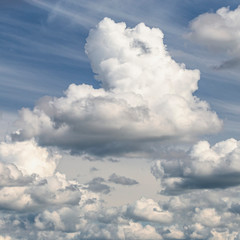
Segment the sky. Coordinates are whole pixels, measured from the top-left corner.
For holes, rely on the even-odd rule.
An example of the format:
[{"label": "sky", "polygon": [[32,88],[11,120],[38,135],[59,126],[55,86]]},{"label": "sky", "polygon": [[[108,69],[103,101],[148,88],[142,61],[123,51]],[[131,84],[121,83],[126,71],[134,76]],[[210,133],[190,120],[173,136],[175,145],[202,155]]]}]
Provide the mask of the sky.
[{"label": "sky", "polygon": [[220,0],[157,0],[100,0],[96,1],[78,0],[2,0],[0,4],[0,205],[0,240],[35,239],[43,240],[67,239],[71,240],[90,239],[188,239],[235,240],[240,239],[239,229],[240,225],[240,164],[239,83],[240,65],[240,2],[235,0],[224,1]]}]

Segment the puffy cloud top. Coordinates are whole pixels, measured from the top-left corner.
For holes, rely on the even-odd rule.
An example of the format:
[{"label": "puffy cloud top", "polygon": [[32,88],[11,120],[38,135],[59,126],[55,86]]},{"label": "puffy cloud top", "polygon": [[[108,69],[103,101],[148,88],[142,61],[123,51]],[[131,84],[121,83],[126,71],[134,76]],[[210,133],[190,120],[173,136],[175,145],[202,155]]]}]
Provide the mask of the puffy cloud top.
[{"label": "puffy cloud top", "polygon": [[178,191],[182,192],[182,189],[215,188],[225,188],[240,185],[240,141],[233,139],[229,139],[224,141],[219,142],[212,146],[206,141],[201,141],[193,146],[189,154],[185,158],[166,160],[162,159],[155,162],[154,163],[151,168],[151,172],[156,178],[161,180],[163,189],[167,192],[174,192]]},{"label": "puffy cloud top", "polygon": [[147,199],[143,198],[134,203],[134,204],[128,206],[127,210],[127,214],[136,220],[150,221],[162,223],[170,223],[172,220],[172,215],[171,213],[160,208],[160,207],[156,202],[151,199]]},{"label": "puffy cloud top", "polygon": [[36,137],[42,145],[55,145],[75,151],[104,152],[117,148],[123,151],[127,151],[127,146],[142,142],[148,142],[154,140],[161,140],[171,137],[182,139],[190,139],[198,135],[217,132],[221,127],[221,122],[215,113],[210,111],[207,103],[192,95],[197,89],[197,83],[199,79],[199,70],[187,70],[183,64],[179,65],[169,55],[163,42],[163,33],[157,28],[149,28],[142,23],[131,29],[126,27],[125,23],[117,23],[106,17],[89,34],[86,45],[86,50],[97,79],[102,83],[102,88],[96,89],[88,85],[70,85],[62,98],[51,98],[47,97],[40,100],[33,110],[21,109],[19,123],[20,131],[12,135],[13,139],[23,140]]},{"label": "puffy cloud top", "polygon": [[199,16],[192,21],[190,25],[191,31],[188,36],[190,38],[196,42],[209,47],[210,48],[216,50],[226,51],[231,54],[239,56],[240,52],[240,6],[234,10],[230,11],[229,7],[225,7],[218,9],[216,13],[206,13]]},{"label": "puffy cloud top", "polygon": [[56,166],[56,162],[61,156],[57,154],[52,154],[48,152],[46,148],[38,147],[34,140],[29,141],[19,142],[12,143],[0,142],[0,160],[8,165],[0,163],[0,169],[8,167],[13,175],[14,176],[19,175],[19,170],[23,172],[24,175],[28,175],[37,174],[43,177],[50,176],[54,173]]}]

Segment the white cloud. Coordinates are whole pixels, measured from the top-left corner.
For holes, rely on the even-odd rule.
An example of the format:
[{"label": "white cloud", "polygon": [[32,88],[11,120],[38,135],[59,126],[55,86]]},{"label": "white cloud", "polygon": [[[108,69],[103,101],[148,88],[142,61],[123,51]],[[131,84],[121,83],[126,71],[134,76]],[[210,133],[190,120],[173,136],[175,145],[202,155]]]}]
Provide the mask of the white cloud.
[{"label": "white cloud", "polygon": [[221,218],[217,213],[215,209],[211,208],[206,208],[202,210],[201,210],[197,208],[195,211],[197,212],[193,218],[195,221],[209,227],[215,227],[219,225],[221,220]]},{"label": "white cloud", "polygon": [[144,228],[141,224],[137,223],[131,222],[130,221],[129,226],[124,226],[123,230],[125,235],[126,239],[162,239],[161,235],[157,233],[154,227],[149,225],[144,226]]},{"label": "white cloud", "polygon": [[22,172],[13,164],[5,164],[0,162],[0,186],[16,186],[27,185],[25,184],[30,183],[34,180],[35,176],[24,176]]},{"label": "white cloud", "polygon": [[[149,239],[149,237],[155,239],[161,239],[161,235],[156,230],[154,226],[148,225],[144,225],[140,222],[136,223],[126,213],[122,208],[106,208],[101,200],[99,195],[91,191],[88,186],[72,180],[67,180],[65,175],[55,171],[59,156],[58,154],[39,146],[32,140],[12,143],[0,143],[0,173],[3,179],[1,179],[0,198],[0,209],[7,213],[0,214],[0,232],[7,235],[4,239],[11,239],[9,235],[15,239],[28,236],[28,239],[66,239],[125,239]],[[149,206],[145,209],[144,214],[149,214],[154,213],[153,217],[146,216],[146,220],[152,221],[158,221],[160,217],[167,217],[171,213],[157,212],[161,208],[149,198],[148,203],[152,202],[155,208],[151,210]],[[92,188],[99,188],[99,183],[106,181],[101,178],[96,178],[96,183],[92,181]]]},{"label": "white cloud", "polygon": [[156,179],[160,179],[162,189],[169,193],[181,193],[185,189],[199,189],[204,188],[208,189],[215,188],[225,188],[240,185],[240,166],[239,162],[240,156],[240,142],[234,139],[229,139],[224,141],[219,142],[212,146],[206,141],[201,141],[194,145],[188,155],[183,158],[179,158],[167,160],[163,159],[154,162],[151,168],[152,173]]},{"label": "white cloud", "polygon": [[229,174],[240,173],[240,165],[239,161],[240,157],[240,142],[234,139],[229,139],[224,141],[216,143],[212,148],[207,141],[201,141],[194,146],[190,154],[192,161],[191,166],[185,166],[184,168],[185,175],[187,176],[192,174],[200,176],[217,175],[225,175]]},{"label": "white cloud", "polygon": [[196,18],[191,21],[190,25],[190,29],[192,31],[185,36],[190,39],[196,43],[202,45],[215,52],[225,53],[229,57],[230,55],[230,60],[223,61],[216,69],[239,68],[240,62],[240,5],[234,10],[231,11],[229,7],[223,7],[217,10],[216,13],[205,13],[200,15]]},{"label": "white cloud", "polygon": [[0,182],[1,186],[0,191],[0,208],[2,209],[24,211],[30,211],[36,208],[41,208],[46,206],[69,205],[75,205],[79,203],[82,195],[86,192],[80,184],[74,181],[68,181],[65,175],[55,171],[58,160],[60,155],[52,151],[51,152],[45,148],[39,146],[32,140],[28,141],[11,143],[1,142],[0,145],[0,174],[1,178]]},{"label": "white cloud", "polygon": [[169,138],[189,140],[199,135],[217,132],[221,127],[221,122],[215,113],[210,111],[208,104],[192,95],[197,89],[197,83],[199,79],[199,70],[187,70],[184,65],[177,64],[169,55],[163,42],[163,33],[159,29],[147,27],[142,23],[132,29],[126,28],[125,23],[116,23],[110,19],[106,18],[97,25],[96,29],[91,30],[86,42],[86,50],[97,79],[101,82],[102,88],[96,89],[88,85],[70,85],[62,98],[51,98],[47,97],[40,100],[33,110],[21,109],[19,123],[20,131],[12,135],[13,140],[28,139],[34,137],[43,145],[55,145],[75,151],[86,151],[98,153],[106,153],[112,151],[129,151],[134,149],[142,143]]},{"label": "white cloud", "polygon": [[172,220],[172,215],[171,213],[160,208],[160,206],[156,202],[151,199],[147,199],[143,198],[134,203],[134,204],[128,206],[126,214],[137,221],[146,221],[162,223],[170,223]]},{"label": "white cloud", "polygon": [[223,232],[221,231],[219,232],[214,229],[211,231],[212,237],[211,236],[210,240],[224,240],[228,239],[229,240],[233,240],[237,239],[238,232],[233,232],[231,233],[230,234],[228,230]]},{"label": "white cloud", "polygon": [[240,54],[240,45],[239,41],[240,25],[240,6],[234,10],[232,10],[228,7],[224,7],[217,10],[216,13],[205,13],[199,16],[192,21],[190,25],[191,31],[188,36],[190,38],[198,43],[205,45],[212,49],[218,50],[225,51],[231,54]]},{"label": "white cloud", "polygon": [[0,240],[11,240],[12,238],[8,236],[0,236]]},{"label": "white cloud", "polygon": [[[19,170],[23,172],[23,174],[28,175],[37,174],[43,177],[51,176],[55,170],[56,166],[56,162],[59,157],[61,157],[56,154],[53,155],[44,148],[39,147],[33,140],[29,141],[19,142],[12,143],[0,142],[0,160],[7,163],[11,163],[17,166]],[[12,173],[14,167],[11,167]]]},{"label": "white cloud", "polygon": [[168,228],[166,228],[166,234],[164,234],[164,238],[169,239],[185,239],[185,233],[184,235],[183,231],[179,230],[178,227],[173,225],[174,226],[172,226]]}]

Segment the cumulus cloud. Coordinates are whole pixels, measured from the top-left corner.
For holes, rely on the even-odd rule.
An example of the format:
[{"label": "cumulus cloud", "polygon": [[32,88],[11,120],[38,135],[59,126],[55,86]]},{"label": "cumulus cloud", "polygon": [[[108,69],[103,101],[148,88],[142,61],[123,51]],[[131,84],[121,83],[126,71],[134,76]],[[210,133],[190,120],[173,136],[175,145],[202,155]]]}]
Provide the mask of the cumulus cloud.
[{"label": "cumulus cloud", "polygon": [[149,28],[142,23],[131,29],[126,27],[125,23],[117,23],[107,17],[90,31],[85,48],[97,80],[101,82],[102,88],[96,89],[89,85],[79,85],[71,84],[65,92],[65,96],[58,98],[46,97],[40,100],[33,110],[22,108],[18,122],[20,130],[11,135],[13,140],[23,140],[35,137],[41,145],[54,145],[77,152],[77,151],[92,152],[96,154],[127,151],[134,151],[144,143],[154,141],[160,141],[171,138],[188,140],[200,135],[214,133],[220,129],[222,124],[215,113],[211,111],[207,102],[199,100],[193,93],[198,89],[199,70],[187,70],[183,64],[178,64],[170,57],[163,42],[163,33],[157,28]]},{"label": "cumulus cloud", "polygon": [[64,206],[53,209],[49,208],[37,213],[16,215],[15,211],[13,215],[6,214],[1,220],[1,228],[8,224],[8,230],[14,236],[15,231],[9,230],[13,225],[18,228],[18,234],[29,234],[29,239],[53,239],[57,237],[60,239],[96,239],[184,239],[216,239],[221,236],[226,239],[239,239],[238,231],[239,223],[239,214],[228,211],[228,206],[234,201],[238,201],[238,189],[218,191],[205,191],[193,192],[179,196],[167,197],[162,195],[158,203],[150,199],[141,199],[132,204],[117,208],[107,208],[98,200],[86,201],[87,198],[81,200],[81,203],[74,206]]},{"label": "cumulus cloud", "polygon": [[217,10],[216,13],[205,13],[200,15],[191,22],[190,25],[191,32],[187,36],[188,38],[197,43],[207,47],[212,50],[227,54],[231,59],[223,62],[215,69],[222,69],[235,68],[239,67],[240,63],[240,15],[240,5],[234,10],[232,10],[228,7],[224,7]]},{"label": "cumulus cloud", "polygon": [[[0,226],[1,238],[6,240],[24,238],[35,239],[85,239],[149,239],[149,237],[155,239],[162,239],[160,234],[154,226],[135,222],[126,212],[127,206],[116,208],[106,208],[100,198],[99,193],[110,193],[110,188],[101,177],[96,178],[84,185],[74,180],[68,180],[65,175],[56,171],[56,167],[59,159],[59,154],[46,148],[38,146],[33,140],[19,142],[4,142],[0,143],[0,171],[1,177],[0,200]],[[146,210],[141,216],[149,214]],[[157,218],[157,212],[152,219]],[[146,219],[152,220],[148,215]]]},{"label": "cumulus cloud", "polygon": [[[1,142],[0,145],[0,161],[11,164],[17,166],[19,170],[23,172],[23,174],[28,175],[37,174],[44,177],[52,175],[55,170],[57,162],[60,156],[56,154],[52,154],[45,148],[40,147],[32,140],[28,141],[11,143]],[[14,171],[12,166],[12,172]],[[8,169],[10,166],[8,164]]]},{"label": "cumulus cloud", "polygon": [[1,142],[0,145],[0,174],[1,178],[0,182],[1,186],[0,191],[0,209],[19,211],[31,211],[34,209],[40,209],[46,206],[69,205],[73,205],[78,204],[84,191],[85,191],[81,185],[75,181],[68,181],[65,175],[55,171],[60,155],[37,145],[32,139],[28,141],[11,143]]},{"label": "cumulus cloud", "polygon": [[0,240],[11,240],[12,238],[8,236],[0,236]]},{"label": "cumulus cloud", "polygon": [[142,225],[138,223],[130,222],[129,226],[125,226],[124,229],[124,233],[126,237],[126,239],[162,239],[162,238],[160,234],[156,232],[155,228],[153,226],[147,225],[143,227]]},{"label": "cumulus cloud", "polygon": [[170,212],[162,210],[161,208],[158,203],[157,203],[151,199],[147,199],[143,198],[130,205],[129,205],[126,211],[128,216],[129,216],[137,221],[146,221],[162,223],[170,223],[172,220],[172,215]]},{"label": "cumulus cloud", "polygon": [[[57,165],[59,155],[37,145],[33,140],[20,142],[22,148],[15,143],[1,143],[1,175],[8,176],[2,183],[0,191],[0,209],[5,212],[0,214],[0,230],[3,237],[9,239],[27,238],[31,239],[67,239],[71,240],[78,239],[188,239],[196,238],[201,239],[213,239],[231,237],[239,237],[237,232],[239,220],[238,196],[239,188],[232,188],[220,191],[212,190],[208,191],[200,190],[196,192],[184,193],[179,196],[161,196],[158,203],[150,198],[142,198],[133,203],[118,207],[107,207],[101,199],[98,193],[109,191],[105,186],[106,180],[102,178],[96,178],[84,185],[74,180],[67,180],[65,175],[57,172],[53,167]],[[225,165],[225,171],[236,169],[239,142],[232,139],[211,146],[205,142],[200,142],[193,147],[189,155],[196,160],[194,166],[200,162],[206,162],[207,174],[214,174],[218,164],[229,163],[229,170]],[[158,161],[154,169],[155,175],[163,177],[167,168]],[[35,160],[37,166],[43,166],[47,168],[48,164],[51,171],[46,174],[42,169],[33,168]],[[191,167],[194,174],[204,174],[193,171],[199,167]],[[24,160],[30,163],[29,168]],[[161,172],[156,171],[161,167]],[[7,179],[12,179],[9,184]],[[231,156],[232,161],[228,160]]]},{"label": "cumulus cloud", "polygon": [[223,232],[222,231],[218,231],[214,229],[214,230],[211,231],[212,237],[211,236],[210,240],[227,240],[225,239],[233,240],[238,238],[238,234],[237,230],[236,232],[229,233],[229,231],[227,230]]},{"label": "cumulus cloud", "polygon": [[136,180],[122,176],[120,176],[114,173],[114,174],[111,175],[108,180],[111,182],[116,183],[114,184],[129,185],[135,185],[139,183]]},{"label": "cumulus cloud", "polygon": [[215,209],[209,208],[208,208],[201,210],[197,208],[195,211],[196,211],[196,213],[194,217],[193,217],[195,221],[209,227],[215,227],[219,225],[221,220],[221,217],[218,215],[217,214]]},{"label": "cumulus cloud", "polygon": [[239,185],[240,183],[240,166],[239,162],[240,156],[240,142],[234,139],[230,139],[220,142],[219,142],[212,146],[206,141],[201,141],[194,145],[188,155],[184,158],[168,160],[158,160],[152,164],[151,171],[155,178],[160,179],[163,190],[167,191],[169,193],[181,193],[183,190],[204,188],[208,189],[213,188],[226,188]]},{"label": "cumulus cloud", "polygon": [[165,231],[164,238],[167,239],[185,239],[185,235],[183,231],[179,230],[178,227],[173,225],[173,226],[166,228]]}]

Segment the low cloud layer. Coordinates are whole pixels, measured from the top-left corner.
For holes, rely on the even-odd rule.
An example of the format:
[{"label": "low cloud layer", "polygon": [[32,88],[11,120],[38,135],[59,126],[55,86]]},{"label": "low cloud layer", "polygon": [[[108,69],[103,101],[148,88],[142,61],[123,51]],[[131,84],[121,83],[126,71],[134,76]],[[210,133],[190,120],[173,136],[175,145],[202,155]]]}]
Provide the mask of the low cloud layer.
[{"label": "low cloud layer", "polygon": [[198,89],[199,70],[187,70],[184,65],[176,63],[169,55],[163,42],[163,33],[157,28],[149,28],[142,23],[131,29],[126,27],[125,23],[117,23],[106,17],[89,34],[85,48],[93,69],[96,74],[96,79],[100,81],[102,88],[96,89],[88,85],[78,85],[72,84],[65,92],[65,96],[60,98],[46,97],[40,100],[33,110],[25,109],[20,110],[19,131],[11,135],[13,140],[25,140],[35,137],[41,145],[52,145],[78,152],[92,152],[96,154],[110,154],[133,151],[140,148],[142,144],[154,141],[162,141],[170,138],[188,140],[200,135],[214,133],[220,130],[222,124],[215,113],[211,111],[207,102],[199,100],[193,93]]},{"label": "low cloud layer", "polygon": [[[59,154],[37,145],[33,140],[14,143],[1,143],[1,150],[0,167],[1,173],[0,206],[0,231],[3,239],[16,239],[27,238],[31,240],[40,239],[46,239],[50,240],[59,239],[65,240],[86,239],[198,239],[239,239],[238,229],[239,225],[239,186],[228,185],[232,187],[219,190],[210,187],[206,190],[202,188],[187,192],[183,184],[177,185],[170,179],[180,178],[175,169],[179,169],[184,176],[181,177],[182,182],[186,181],[193,182],[200,176],[209,179],[209,186],[216,175],[222,174],[227,183],[229,177],[233,172],[239,174],[240,168],[238,163],[240,143],[234,139],[229,139],[211,146],[208,142],[202,141],[196,144],[189,153],[189,158],[179,160],[176,166],[177,160],[157,161],[152,168],[152,172],[156,177],[161,179],[163,187],[165,187],[164,195],[159,196],[158,201],[144,197],[129,204],[117,207],[107,207],[99,195],[110,192],[105,179],[98,177],[85,184],[81,184],[76,180],[68,180],[65,175],[56,171]],[[113,178],[124,180],[129,179],[115,174]],[[169,183],[173,183],[175,192],[174,196],[169,195],[173,189]],[[43,166],[51,171],[42,171]],[[218,188],[223,188],[220,181]],[[177,186],[180,191],[175,191]],[[170,182],[166,185],[168,178]]]}]

